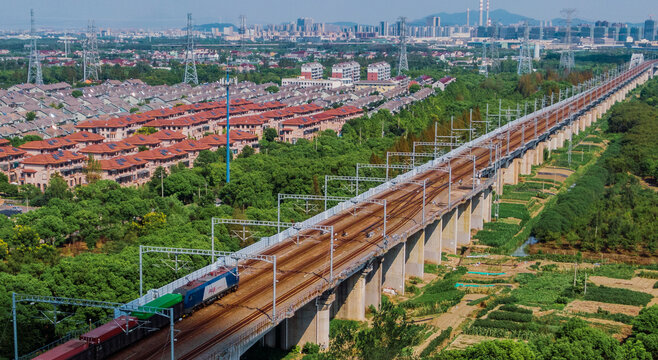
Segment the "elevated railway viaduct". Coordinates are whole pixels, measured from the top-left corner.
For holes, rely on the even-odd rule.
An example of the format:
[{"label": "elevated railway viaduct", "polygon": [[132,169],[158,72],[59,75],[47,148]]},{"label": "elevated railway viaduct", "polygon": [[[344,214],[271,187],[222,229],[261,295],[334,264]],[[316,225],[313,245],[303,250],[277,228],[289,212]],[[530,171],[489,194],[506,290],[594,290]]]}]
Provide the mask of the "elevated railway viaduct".
[{"label": "elevated railway viaduct", "polygon": [[[482,229],[485,222],[491,221],[493,193],[502,193],[504,184],[517,184],[520,175],[530,174],[532,166],[543,163],[545,152],[561,148],[571,136],[584,130],[603,115],[616,102],[623,100],[630,91],[653,76],[657,62],[650,61],[600,77],[583,87],[574,95],[499,128],[360,195],[364,198],[387,200],[386,213],[378,203],[359,203],[330,210],[308,221],[334,228],[333,269],[330,263],[330,233],[308,229],[296,233],[299,239],[291,232],[265,239],[244,251],[277,256],[276,315],[272,318],[272,266],[252,260],[240,262],[241,276],[239,290],[181,320],[176,325],[175,355],[177,359],[237,359],[251,346],[259,341],[268,346],[286,348],[311,342],[327,346],[329,341],[329,319],[334,318],[365,320],[366,307],[380,305],[382,290],[388,288],[399,294],[404,293],[404,280],[413,276],[423,277],[425,262],[440,264],[442,251],[455,255],[460,247],[471,243],[471,229]],[[169,359],[168,330],[162,330],[115,355],[113,359]]]}]

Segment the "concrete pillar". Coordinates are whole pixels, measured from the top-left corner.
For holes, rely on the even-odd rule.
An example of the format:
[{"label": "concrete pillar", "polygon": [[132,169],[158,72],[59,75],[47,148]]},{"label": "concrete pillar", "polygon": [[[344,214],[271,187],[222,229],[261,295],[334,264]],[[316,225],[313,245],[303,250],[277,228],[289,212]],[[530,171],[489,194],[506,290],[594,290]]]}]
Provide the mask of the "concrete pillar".
[{"label": "concrete pillar", "polygon": [[521,159],[521,165],[520,174],[523,175],[530,175],[531,173],[532,165],[534,165],[535,155],[535,149],[531,149],[526,151],[523,155]]},{"label": "concrete pillar", "polygon": [[263,346],[271,348],[276,348],[277,346],[277,330],[279,327],[277,326],[269,331],[263,338]]},{"label": "concrete pillar", "polygon": [[366,306],[365,302],[366,292],[366,276],[361,272],[357,272],[345,280],[337,286],[335,296],[334,306],[336,310],[335,318],[350,320],[365,321],[365,312]]},{"label": "concrete pillar", "polygon": [[406,276],[410,277],[414,276],[422,278],[424,274],[424,253],[425,235],[424,228],[408,237],[406,241],[405,252],[405,268]]},{"label": "concrete pillar", "polygon": [[384,287],[393,289],[398,294],[404,294],[405,266],[405,243],[404,241],[399,244],[389,249],[389,251],[384,255],[384,259],[382,263],[383,270],[382,281]]},{"label": "concrete pillar", "polygon": [[515,168],[517,167],[517,162],[513,161],[508,163],[506,167],[501,168],[502,172],[502,179],[503,184],[515,185],[518,181],[518,177],[517,177]]},{"label": "concrete pillar", "polygon": [[543,164],[544,158],[544,151],[546,148],[546,142],[541,142],[536,145],[535,158],[535,165],[539,165]]},{"label": "concrete pillar", "polygon": [[579,120],[579,123],[580,131],[585,131],[585,130],[588,126],[588,125],[585,118],[583,117],[582,116]]},{"label": "concrete pillar", "polygon": [[383,258],[375,258],[371,264],[369,271],[366,272],[365,279],[365,307],[373,306],[377,309],[379,309],[381,304],[381,297],[383,280],[382,278],[383,270],[382,272],[383,265],[382,267]]},{"label": "concrete pillar", "polygon": [[491,222],[492,214],[492,203],[493,197],[491,188],[487,188],[483,191],[483,195],[482,202],[484,207],[483,210],[483,222]]},{"label": "concrete pillar", "polygon": [[484,192],[480,192],[474,196],[471,200],[471,211],[472,209],[471,218],[471,228],[479,230],[483,229],[484,222],[484,218],[485,214],[484,213],[485,209],[484,198]]},{"label": "concrete pillar", "polygon": [[442,216],[441,228],[442,234],[442,249],[449,254],[457,254],[457,209],[453,209]]},{"label": "concrete pillar", "polygon": [[458,205],[457,209],[458,211],[457,241],[458,245],[469,245],[471,238],[471,201],[470,199]]},{"label": "concrete pillar", "polygon": [[282,340],[282,348],[289,349],[296,345],[302,346],[307,342],[315,343],[325,347],[329,346],[329,327],[331,302],[333,302],[333,295],[324,295],[313,300],[296,311],[292,317],[285,320],[285,333]]},{"label": "concrete pillar", "polygon": [[425,256],[425,261],[435,264],[441,264],[442,236],[442,227],[441,225],[442,219],[441,217],[428,224],[425,228],[425,241],[424,248]]}]

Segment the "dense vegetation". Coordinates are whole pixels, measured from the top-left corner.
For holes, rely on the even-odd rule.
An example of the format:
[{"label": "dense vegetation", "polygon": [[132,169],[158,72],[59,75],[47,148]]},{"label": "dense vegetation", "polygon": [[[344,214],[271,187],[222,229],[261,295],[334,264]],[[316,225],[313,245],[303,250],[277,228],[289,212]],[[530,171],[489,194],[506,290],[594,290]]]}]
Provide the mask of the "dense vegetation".
[{"label": "dense vegetation", "polygon": [[602,157],[584,175],[570,191],[558,196],[556,206],[545,211],[533,231],[538,238],[546,242],[555,242],[558,246],[571,247],[591,251],[629,251],[649,255],[658,252],[658,192],[642,184],[641,179],[650,185],[655,185],[658,174],[658,144],[655,140],[658,135],[658,111],[651,104],[658,96],[658,80],[652,80],[640,93],[640,97],[614,106],[608,119],[608,129],[611,142]]}]

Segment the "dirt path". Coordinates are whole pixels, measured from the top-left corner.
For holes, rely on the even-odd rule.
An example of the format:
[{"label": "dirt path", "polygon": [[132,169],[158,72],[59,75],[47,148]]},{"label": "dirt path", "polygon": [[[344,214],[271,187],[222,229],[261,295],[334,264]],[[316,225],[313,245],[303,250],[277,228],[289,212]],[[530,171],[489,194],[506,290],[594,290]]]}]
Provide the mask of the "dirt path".
[{"label": "dirt path", "polygon": [[479,305],[467,305],[468,302],[486,297],[488,294],[466,294],[459,303],[449,310],[449,312],[442,314],[427,323],[437,328],[436,332],[426,339],[423,343],[416,347],[415,351],[416,355],[420,354],[429,344],[433,339],[439,336],[441,332],[449,327],[453,327],[453,333],[459,326],[466,319],[475,311],[479,309]]}]

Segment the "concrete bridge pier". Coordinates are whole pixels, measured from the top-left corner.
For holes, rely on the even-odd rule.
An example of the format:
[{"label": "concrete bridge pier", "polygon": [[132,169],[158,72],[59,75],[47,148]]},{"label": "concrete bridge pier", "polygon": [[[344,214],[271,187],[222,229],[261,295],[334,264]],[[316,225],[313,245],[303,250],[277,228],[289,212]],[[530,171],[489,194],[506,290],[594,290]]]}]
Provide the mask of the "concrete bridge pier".
[{"label": "concrete bridge pier", "polygon": [[425,228],[425,236],[424,253],[425,261],[435,264],[441,264],[442,238],[442,218],[439,218],[434,221],[428,224]]},{"label": "concrete bridge pier", "polygon": [[365,271],[365,307],[373,306],[377,309],[379,309],[381,304],[381,299],[383,280],[382,273],[383,265],[382,267],[383,258],[375,258],[370,265],[370,268]]},{"label": "concrete bridge pier", "polygon": [[442,248],[446,253],[451,254],[457,254],[457,209],[455,208],[444,214],[443,214],[441,223],[442,241]]},{"label": "concrete bridge pier", "polygon": [[335,318],[350,320],[365,321],[366,297],[366,274],[362,272],[357,272],[345,280],[336,288],[334,306]]},{"label": "concrete bridge pier", "polygon": [[472,210],[471,217],[471,228],[479,230],[483,229],[484,221],[484,210],[485,206],[484,201],[484,192],[480,192],[474,196],[471,200],[471,206]]},{"label": "concrete bridge pier", "polygon": [[543,164],[544,158],[544,150],[545,150],[547,146],[546,142],[540,142],[536,144],[535,159],[535,165],[539,165]]},{"label": "concrete bridge pier", "polygon": [[393,289],[398,294],[404,294],[405,268],[405,262],[406,242],[403,241],[390,249],[384,256],[382,263],[382,282],[384,287]]},{"label": "concrete bridge pier", "polygon": [[414,276],[422,278],[424,274],[424,260],[425,251],[424,247],[425,243],[425,230],[422,229],[408,237],[406,241],[405,252],[405,269],[406,277],[410,277]]},{"label": "concrete bridge pier", "polygon": [[521,168],[519,173],[522,175],[529,175],[531,174],[532,166],[534,165],[535,157],[536,157],[535,153],[535,149],[528,149],[523,155],[521,161]]},{"label": "concrete bridge pier", "polygon": [[283,349],[289,349],[297,345],[302,346],[307,342],[315,343],[323,347],[328,347],[329,343],[329,325],[331,308],[334,298],[334,294],[324,294],[296,311],[294,315],[283,322],[284,325],[281,344]]},{"label": "concrete bridge pier", "polygon": [[457,210],[457,245],[469,245],[471,238],[471,200],[469,199],[458,205]]}]

